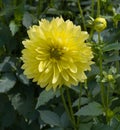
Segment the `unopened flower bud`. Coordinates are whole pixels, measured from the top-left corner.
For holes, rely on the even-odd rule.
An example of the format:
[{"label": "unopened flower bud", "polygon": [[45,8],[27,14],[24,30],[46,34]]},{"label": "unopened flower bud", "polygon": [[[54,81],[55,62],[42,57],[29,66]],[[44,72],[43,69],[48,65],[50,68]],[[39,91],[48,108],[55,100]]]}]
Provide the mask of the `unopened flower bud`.
[{"label": "unopened flower bud", "polygon": [[99,17],[95,19],[94,22],[94,28],[97,32],[101,32],[106,28],[107,24],[106,20],[104,18],[100,17]]},{"label": "unopened flower bud", "polygon": [[112,81],[114,79],[113,76],[114,75],[109,74],[107,77],[109,81]]}]

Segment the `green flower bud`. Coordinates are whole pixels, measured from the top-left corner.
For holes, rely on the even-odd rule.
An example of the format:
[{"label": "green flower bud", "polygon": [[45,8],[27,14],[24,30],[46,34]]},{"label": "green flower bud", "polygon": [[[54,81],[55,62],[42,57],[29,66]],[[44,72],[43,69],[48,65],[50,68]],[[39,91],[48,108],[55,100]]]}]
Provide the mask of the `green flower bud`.
[{"label": "green flower bud", "polygon": [[94,22],[94,28],[97,32],[101,32],[106,28],[107,24],[106,20],[104,18],[100,17],[99,17],[95,19]]},{"label": "green flower bud", "polygon": [[107,112],[107,114],[110,120],[114,115],[114,112],[112,110],[108,109]]},{"label": "green flower bud", "polygon": [[107,77],[109,81],[110,81],[114,80],[113,75],[109,74]]}]

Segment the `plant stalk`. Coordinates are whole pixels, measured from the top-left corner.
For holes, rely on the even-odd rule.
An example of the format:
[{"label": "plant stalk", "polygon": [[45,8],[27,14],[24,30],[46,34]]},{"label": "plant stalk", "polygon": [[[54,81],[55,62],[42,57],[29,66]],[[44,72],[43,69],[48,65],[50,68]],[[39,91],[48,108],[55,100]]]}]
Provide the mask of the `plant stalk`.
[{"label": "plant stalk", "polygon": [[97,0],[97,17],[101,16],[100,15],[100,0]]},{"label": "plant stalk", "polygon": [[84,17],[83,15],[83,11],[80,4],[80,0],[78,0],[77,4],[78,2],[78,8],[81,15],[82,20],[83,24],[83,27],[86,32],[86,27]]},{"label": "plant stalk", "polygon": [[[80,109],[81,103],[82,90],[82,84],[78,85],[80,86],[80,88],[79,92],[80,90],[79,94],[79,98],[78,107],[78,111]],[[80,119],[80,115],[77,119],[77,125],[79,129]]]},{"label": "plant stalk", "polygon": [[[69,91],[67,89],[67,96],[69,101],[68,102],[70,109],[69,111],[69,109],[66,102],[62,89],[62,88],[61,86],[60,90],[62,101],[66,112],[74,128],[74,130],[77,130],[76,127],[75,121],[73,117],[74,117],[72,108],[71,101],[69,98],[70,98]],[[72,114],[71,115],[71,113],[72,113]]]}]

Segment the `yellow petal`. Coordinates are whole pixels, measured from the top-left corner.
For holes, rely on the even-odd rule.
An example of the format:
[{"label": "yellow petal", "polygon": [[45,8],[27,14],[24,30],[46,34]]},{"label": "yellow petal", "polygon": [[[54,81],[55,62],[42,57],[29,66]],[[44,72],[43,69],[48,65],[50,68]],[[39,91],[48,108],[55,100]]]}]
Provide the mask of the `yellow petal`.
[{"label": "yellow petal", "polygon": [[69,68],[71,72],[76,73],[77,73],[77,66],[74,64],[69,64],[70,66],[70,68]]},{"label": "yellow petal", "polygon": [[42,61],[40,61],[38,68],[39,72],[45,71],[44,70],[44,62]]},{"label": "yellow petal", "polygon": [[64,80],[69,81],[69,76],[65,71],[61,73],[62,76]]},{"label": "yellow petal", "polygon": [[53,67],[53,75],[52,84],[55,84],[57,81],[59,77],[59,72],[56,65]]}]

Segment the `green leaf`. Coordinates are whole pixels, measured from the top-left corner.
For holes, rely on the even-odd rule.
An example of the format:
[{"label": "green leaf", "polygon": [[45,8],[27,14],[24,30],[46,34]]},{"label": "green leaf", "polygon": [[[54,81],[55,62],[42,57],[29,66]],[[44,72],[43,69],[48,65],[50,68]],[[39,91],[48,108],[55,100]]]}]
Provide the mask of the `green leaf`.
[{"label": "green leaf", "polygon": [[6,45],[10,42],[11,38],[11,33],[9,29],[9,27],[4,24],[0,23],[0,47],[4,45]]},{"label": "green leaf", "polygon": [[16,80],[15,76],[11,73],[6,73],[4,74],[3,74],[1,79],[0,80],[0,93],[4,93],[9,91],[9,90],[13,88],[16,82]]},{"label": "green leaf", "polygon": [[52,90],[50,90],[48,91],[45,90],[41,92],[38,98],[37,105],[36,103],[36,108],[37,108],[43,105],[49,101],[50,99],[54,98],[55,94],[56,93]]},{"label": "green leaf", "polygon": [[119,20],[120,22],[120,14],[116,14],[113,18],[114,21],[117,28],[118,22]]},{"label": "green leaf", "polygon": [[85,116],[97,116],[102,114],[103,113],[103,109],[101,105],[102,104],[100,104],[96,102],[92,102],[90,103],[87,105],[86,105],[79,110],[75,115],[80,116],[80,115]]},{"label": "green leaf", "polygon": [[2,16],[7,15],[7,16],[11,15],[11,14],[16,7],[10,6],[8,7],[7,7],[1,10],[3,11],[0,12],[0,16]]},{"label": "green leaf", "polygon": [[73,90],[77,93],[81,92],[80,91],[80,87],[79,89],[80,86],[78,86],[80,85],[76,86],[69,88]]},{"label": "green leaf", "polygon": [[59,15],[61,12],[58,10],[54,8],[50,8],[47,10],[47,14],[54,15]]},{"label": "green leaf", "polygon": [[22,73],[18,75],[18,77],[23,84],[29,85],[29,81],[26,76]]},{"label": "green leaf", "polygon": [[0,71],[3,72],[10,72],[17,69],[16,66],[16,62],[19,60],[14,57],[14,58],[9,57],[11,56],[6,56],[8,57],[5,57],[2,63],[0,63]]},{"label": "green leaf", "polygon": [[34,118],[35,115],[36,117],[35,108],[34,110],[35,105],[33,95],[34,97],[33,92],[34,89],[33,88],[29,86],[30,87],[23,87],[22,89],[22,85],[20,90],[18,89],[17,88],[15,93],[14,91],[15,94],[11,94],[11,98],[12,96],[11,100],[12,104],[19,114],[24,116],[24,117],[29,119]]},{"label": "green leaf", "polygon": [[10,59],[10,57],[5,57],[5,58],[1,64],[0,62],[0,70],[1,72],[5,72],[8,71],[6,72],[10,71],[11,67],[9,63]]},{"label": "green leaf", "polygon": [[22,22],[25,27],[28,28],[32,25],[33,20],[32,16],[29,12],[25,12],[23,16],[23,18]]},{"label": "green leaf", "polygon": [[116,14],[114,17],[115,20],[120,21],[120,14]]},{"label": "green leaf", "polygon": [[91,128],[94,130],[115,130],[113,128],[107,125],[102,124],[99,124],[95,125]]},{"label": "green leaf", "polygon": [[0,104],[1,102],[0,109],[0,126],[7,127],[13,124],[15,120],[16,115],[12,105],[11,104],[11,103],[8,98],[6,94],[0,94]]},{"label": "green leaf", "polygon": [[69,126],[70,122],[68,115],[67,115],[65,111],[61,116],[60,120],[61,122],[61,127],[66,128]]},{"label": "green leaf", "polygon": [[92,122],[88,123],[80,123],[80,124],[79,127],[80,125],[79,130],[91,130],[92,124]]},{"label": "green leaf", "polygon": [[[120,130],[120,120],[118,119],[114,116],[114,118],[112,118],[111,122],[111,126],[115,129],[113,130]],[[118,113],[118,115],[119,115],[119,114]]]},{"label": "green leaf", "polygon": [[[80,103],[82,105],[86,104],[87,102],[88,104],[88,98],[82,97]],[[75,102],[74,101],[72,106],[74,106],[72,107],[78,106],[79,102],[79,99],[78,98]]]},{"label": "green leaf", "polygon": [[120,60],[120,56],[115,55],[108,57],[104,58],[104,63],[106,64],[112,62],[119,61]]},{"label": "green leaf", "polygon": [[55,113],[51,111],[47,110],[43,111],[40,111],[40,116],[43,121],[48,124],[56,126],[60,126],[60,120],[59,116]]},{"label": "green leaf", "polygon": [[103,47],[103,52],[105,52],[113,50],[120,50],[120,43],[112,43],[114,44],[110,44]]},{"label": "green leaf", "polygon": [[25,9],[25,6],[26,0],[22,0],[19,5],[17,5],[14,11],[15,21],[20,22],[22,21],[20,20],[22,20]]},{"label": "green leaf", "polygon": [[95,65],[91,65],[91,70],[92,71],[88,72],[87,77],[95,76],[95,75],[99,74],[99,67],[94,64]]},{"label": "green leaf", "polygon": [[16,21],[11,21],[9,25],[10,30],[12,34],[13,37],[19,29],[19,26],[14,22]]}]

